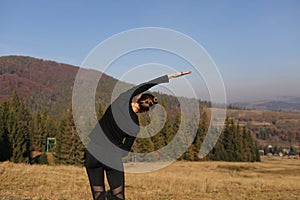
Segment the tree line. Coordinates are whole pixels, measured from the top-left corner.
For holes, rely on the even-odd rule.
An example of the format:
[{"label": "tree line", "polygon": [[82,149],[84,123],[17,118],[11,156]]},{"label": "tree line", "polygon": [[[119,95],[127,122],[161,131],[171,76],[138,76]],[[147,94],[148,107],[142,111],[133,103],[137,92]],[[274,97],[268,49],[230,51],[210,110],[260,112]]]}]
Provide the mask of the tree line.
[{"label": "tree line", "polygon": [[[84,161],[84,146],[81,142],[77,134],[72,116],[72,112],[70,109],[63,113],[59,121],[49,114],[47,110],[31,113],[30,109],[25,104],[18,96],[15,91],[10,100],[4,100],[0,105],[0,161],[4,161],[8,160],[16,163],[47,164],[48,162],[46,154],[47,146],[47,138],[56,138],[56,143],[51,150],[53,154],[55,163],[58,164],[63,164],[82,165]],[[33,152],[37,152],[37,157]]]},{"label": "tree line", "polygon": [[[71,105],[69,109],[62,113],[61,117],[58,119],[50,115],[47,110],[39,111],[32,113],[30,109],[18,96],[15,91],[11,98],[0,103],[0,161],[9,161],[17,163],[48,164],[46,152],[47,148],[47,138],[55,138],[56,142],[51,148],[53,159],[56,164],[83,165],[85,148],[78,136],[73,118]],[[241,127],[237,124],[235,124],[233,119],[227,118],[221,135],[218,141],[210,153],[206,156],[205,160],[243,161],[251,162],[260,160],[258,149],[256,142],[252,139],[250,130],[245,127]],[[132,150],[135,152],[144,153],[155,151],[167,145],[174,137],[177,132],[180,125],[180,113],[177,109],[171,108],[167,101],[163,101],[162,105],[167,111],[171,110],[176,113],[172,119],[168,117],[163,127],[158,134],[147,138],[137,138]],[[198,128],[192,143],[183,154],[177,159],[182,160],[196,161],[200,160],[198,155],[209,125],[208,109],[202,108],[200,121],[198,123]],[[104,112],[104,106],[100,104],[97,111],[97,117],[100,118]],[[149,123],[149,119],[147,115],[142,115],[140,118],[140,123],[145,124]],[[34,156],[33,152],[38,152],[38,156]]]},{"label": "tree line", "polygon": [[233,161],[242,161],[251,162],[260,161],[260,155],[258,146],[256,141],[252,138],[250,130],[245,127],[241,127],[237,124],[234,123],[234,119],[228,117],[225,122],[224,128],[222,133],[218,141],[212,150],[208,158],[212,160]]}]

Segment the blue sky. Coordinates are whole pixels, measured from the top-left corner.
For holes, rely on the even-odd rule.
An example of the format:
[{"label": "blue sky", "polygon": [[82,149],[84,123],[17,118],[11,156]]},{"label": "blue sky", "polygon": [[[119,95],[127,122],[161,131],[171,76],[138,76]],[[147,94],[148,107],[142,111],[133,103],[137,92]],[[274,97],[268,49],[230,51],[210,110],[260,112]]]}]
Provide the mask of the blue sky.
[{"label": "blue sky", "polygon": [[[61,1],[35,1],[29,0],[25,1],[3,0],[0,3],[0,55],[26,55],[75,65],[79,66],[92,49],[101,42],[113,35],[133,28],[150,27],[162,27],[176,30],[189,36],[195,40],[205,48],[220,70],[225,84],[227,95],[229,101],[248,101],[284,95],[300,96],[300,1],[196,1],[178,1],[174,0],[154,1],[73,1],[69,0]],[[117,73],[112,72],[112,76],[119,78]]]}]

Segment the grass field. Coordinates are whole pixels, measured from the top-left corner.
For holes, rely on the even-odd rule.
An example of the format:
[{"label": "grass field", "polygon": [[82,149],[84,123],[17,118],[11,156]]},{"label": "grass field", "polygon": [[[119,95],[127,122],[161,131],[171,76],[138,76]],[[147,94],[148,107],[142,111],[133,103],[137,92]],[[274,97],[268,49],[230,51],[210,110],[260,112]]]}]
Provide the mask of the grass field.
[{"label": "grass field", "polygon": [[[272,158],[263,158],[261,163],[239,163],[217,162],[176,162],[165,168],[155,172],[140,174],[126,174],[126,196],[128,200],[158,200],[217,199],[300,199],[300,159]],[[72,166],[45,166],[37,165],[15,164],[8,162],[0,163],[0,199],[11,200],[55,200],[71,199],[74,200],[86,200],[91,199],[90,191],[86,173],[84,168]]]}]

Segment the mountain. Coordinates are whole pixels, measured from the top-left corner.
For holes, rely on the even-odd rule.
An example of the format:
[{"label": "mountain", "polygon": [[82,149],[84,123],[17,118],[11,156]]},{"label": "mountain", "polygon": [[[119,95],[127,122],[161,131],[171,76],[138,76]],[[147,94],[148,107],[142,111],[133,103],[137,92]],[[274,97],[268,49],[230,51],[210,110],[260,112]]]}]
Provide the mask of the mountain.
[{"label": "mountain", "polygon": [[283,96],[281,97],[273,98],[260,101],[250,102],[234,103],[231,105],[238,107],[240,107],[253,110],[263,110],[278,111],[293,112],[300,113],[300,97]]},{"label": "mountain", "polygon": [[[23,99],[33,112],[40,110],[48,109],[49,114],[53,115],[57,118],[71,106],[73,87],[74,83],[79,67],[52,61],[23,56],[2,56],[0,59],[0,102],[11,97],[14,91]],[[111,101],[112,97],[112,92],[116,84],[118,83],[118,90],[124,90],[121,88],[127,88],[133,85],[124,82],[120,82],[116,79],[112,77],[95,70],[87,69],[82,70],[92,71],[95,76],[101,76],[95,95],[96,105],[100,104],[106,108]],[[174,120],[179,109],[178,104],[178,99],[170,95],[154,93],[158,97],[162,103],[164,101],[169,109],[170,119]]]},{"label": "mountain", "polygon": [[[4,56],[0,58],[0,102],[4,99],[10,98],[15,90],[19,96],[26,101],[27,105],[34,111],[44,109],[48,109],[50,113],[58,117],[59,117],[61,113],[71,106],[72,89],[77,72],[79,67],[35,58],[22,56]],[[109,89],[113,87],[116,84],[117,80],[104,74],[100,79],[105,82],[106,90],[101,91],[102,101],[107,101],[110,96],[108,93]],[[93,70],[95,74],[101,75],[100,72]]]}]

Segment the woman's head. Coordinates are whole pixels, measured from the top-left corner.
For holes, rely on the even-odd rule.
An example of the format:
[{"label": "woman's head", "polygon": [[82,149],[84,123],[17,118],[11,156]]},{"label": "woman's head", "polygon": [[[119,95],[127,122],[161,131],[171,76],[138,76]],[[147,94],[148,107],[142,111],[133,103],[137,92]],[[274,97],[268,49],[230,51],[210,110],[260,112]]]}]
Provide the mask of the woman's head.
[{"label": "woman's head", "polygon": [[144,112],[149,111],[150,107],[151,107],[159,102],[158,101],[157,97],[154,97],[152,94],[148,93],[145,93],[137,97],[136,103],[137,102],[139,106],[139,111],[137,112]]}]

